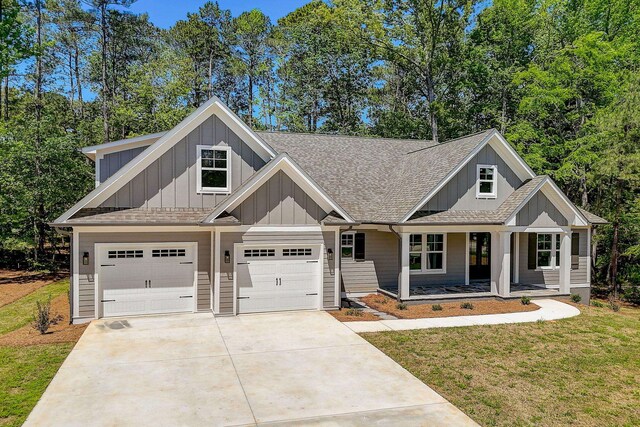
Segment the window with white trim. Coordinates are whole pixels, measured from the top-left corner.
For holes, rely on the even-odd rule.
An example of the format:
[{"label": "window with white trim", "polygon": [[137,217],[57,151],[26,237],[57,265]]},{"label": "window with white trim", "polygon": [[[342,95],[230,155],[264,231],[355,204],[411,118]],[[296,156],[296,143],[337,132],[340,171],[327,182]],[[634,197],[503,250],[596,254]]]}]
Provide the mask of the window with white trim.
[{"label": "window with white trim", "polygon": [[229,193],[231,186],[230,163],[230,156],[231,152],[230,147],[218,146],[209,146],[197,145],[197,191],[201,193]]},{"label": "window with white trim", "polygon": [[427,233],[425,234],[411,234],[409,238],[409,263],[410,271],[414,273],[446,273],[446,239],[445,234],[439,233]]},{"label": "window with white trim", "polygon": [[353,259],[354,247],[354,233],[343,233],[341,237],[341,255],[342,259]]},{"label": "window with white trim", "polygon": [[479,165],[477,167],[477,175],[476,194],[477,198],[496,198],[497,194],[497,167],[490,165]]},{"label": "window with white trim", "polygon": [[537,252],[536,256],[537,260],[536,264],[537,268],[548,269],[558,268],[560,265],[560,252],[561,238],[560,234],[550,233],[537,233]]}]

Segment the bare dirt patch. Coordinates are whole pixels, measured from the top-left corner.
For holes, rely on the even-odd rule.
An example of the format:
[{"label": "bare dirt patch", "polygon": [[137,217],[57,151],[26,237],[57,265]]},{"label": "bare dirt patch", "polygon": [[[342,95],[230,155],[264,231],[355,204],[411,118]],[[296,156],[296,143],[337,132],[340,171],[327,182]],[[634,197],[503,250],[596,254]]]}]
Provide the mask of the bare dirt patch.
[{"label": "bare dirt patch", "polygon": [[0,336],[0,346],[9,346],[18,347],[44,344],[77,342],[88,324],[76,325],[69,325],[69,304],[67,295],[61,295],[51,301],[51,312],[53,317],[59,316],[58,322],[50,327],[46,334],[41,334],[29,324],[4,335]]},{"label": "bare dirt patch", "polygon": [[342,322],[361,321],[376,321],[381,319],[374,314],[369,312],[360,311],[358,316],[353,314],[356,313],[345,308],[341,308],[340,310],[332,311],[329,312],[333,317]]},{"label": "bare dirt patch", "polygon": [[69,276],[67,272],[53,273],[46,273],[30,272],[22,270],[10,270],[0,269],[0,307],[7,305],[44,286]]},{"label": "bare dirt patch", "polygon": [[[461,302],[442,303],[438,304],[428,303],[411,305],[407,304],[405,309],[399,309],[397,301],[386,296],[377,294],[370,294],[360,299],[367,305],[375,310],[387,313],[399,318],[405,319],[428,318],[434,318],[490,314],[496,314],[535,311],[540,308],[532,302],[528,305],[524,305],[518,300],[503,301],[493,300],[482,300],[472,301],[473,309],[465,309],[460,307]],[[433,310],[433,305],[440,305],[443,310],[435,311]]]}]

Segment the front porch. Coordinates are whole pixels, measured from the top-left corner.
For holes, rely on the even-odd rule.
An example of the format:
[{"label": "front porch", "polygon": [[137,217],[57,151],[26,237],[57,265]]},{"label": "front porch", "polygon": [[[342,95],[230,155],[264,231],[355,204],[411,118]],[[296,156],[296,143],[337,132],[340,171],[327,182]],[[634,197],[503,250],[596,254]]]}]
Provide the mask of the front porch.
[{"label": "front porch", "polygon": [[[518,298],[522,296],[549,297],[570,294],[571,244],[571,230],[564,227],[537,228],[529,227],[504,227],[478,227],[480,231],[461,231],[457,226],[450,229],[425,227],[418,230],[400,233],[400,267],[398,285],[380,285],[380,291],[401,300],[429,300],[495,296],[503,298]],[[544,246],[538,247],[537,235],[553,236],[548,249]],[[548,257],[548,266],[538,265],[538,260],[542,264]]]}]

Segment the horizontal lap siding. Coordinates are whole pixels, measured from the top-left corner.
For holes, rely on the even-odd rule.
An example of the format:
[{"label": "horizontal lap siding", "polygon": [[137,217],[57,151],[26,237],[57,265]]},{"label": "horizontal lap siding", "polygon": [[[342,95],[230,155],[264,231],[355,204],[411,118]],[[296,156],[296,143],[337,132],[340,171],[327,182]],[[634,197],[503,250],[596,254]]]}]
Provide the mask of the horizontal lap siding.
[{"label": "horizontal lap siding", "polygon": [[575,233],[579,233],[579,265],[578,269],[572,269],[571,271],[570,284],[583,284],[588,283],[587,277],[588,251],[588,233],[586,229],[572,230]]},{"label": "horizontal lap siding", "polygon": [[466,233],[447,233],[446,263],[447,269],[445,274],[410,274],[410,285],[413,286],[447,284],[445,285],[461,284],[465,284],[466,266]]},{"label": "horizontal lap siding", "polygon": [[198,194],[197,189],[197,145],[231,146],[230,166],[231,170],[231,187],[233,191],[246,181],[257,171],[265,165],[264,161],[244,142],[216,116],[212,116],[177,143],[101,205],[105,207],[164,207],[212,208],[228,196],[221,194]]},{"label": "horizontal lap siding", "polygon": [[528,237],[529,233],[519,233],[520,237],[520,241],[519,266],[520,270],[519,275],[519,282],[523,284],[542,285],[559,285],[559,269],[535,270],[528,270]]},{"label": "horizontal lap siding", "polygon": [[341,270],[342,282],[345,292],[354,293],[376,292],[379,287],[397,285],[398,281],[398,237],[393,233],[374,230],[354,230],[354,232],[365,233],[365,260],[357,261],[350,259],[343,259],[341,263]]},{"label": "horizontal lap siding", "polygon": [[[335,262],[336,258],[335,237],[335,232],[322,232],[325,247],[323,253],[323,308],[336,308],[335,299]],[[333,260],[328,260],[327,254],[329,249],[331,249],[334,255]]]},{"label": "horizontal lap siding", "polygon": [[79,265],[79,294],[80,304],[78,317],[95,317],[95,279],[94,263],[96,255],[94,251],[96,243],[153,243],[176,242],[196,242],[198,246],[198,255],[197,266],[198,270],[197,303],[198,310],[210,310],[211,278],[210,264],[211,256],[211,232],[185,232],[181,233],[161,232],[143,232],[127,233],[120,232],[116,233],[79,233],[79,247],[78,254],[80,258],[84,252],[88,252],[90,259],[89,265],[83,265],[80,260],[75,260]]}]

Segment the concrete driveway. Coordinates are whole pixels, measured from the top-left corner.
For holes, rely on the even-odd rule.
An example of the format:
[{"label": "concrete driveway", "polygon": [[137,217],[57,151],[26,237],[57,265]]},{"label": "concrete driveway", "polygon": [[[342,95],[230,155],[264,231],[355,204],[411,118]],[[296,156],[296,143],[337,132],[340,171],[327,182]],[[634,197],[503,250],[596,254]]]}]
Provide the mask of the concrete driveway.
[{"label": "concrete driveway", "polygon": [[325,312],[299,312],[217,318],[204,314],[194,314],[93,321],[60,369],[26,422],[25,426],[200,426],[273,424],[304,425],[477,425],[464,414],[385,355]]}]

